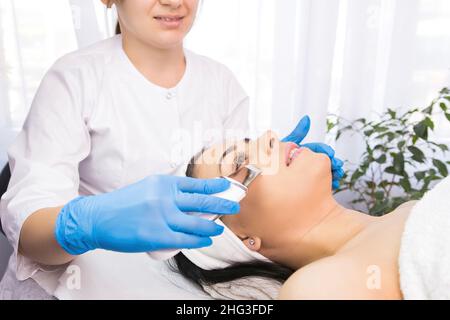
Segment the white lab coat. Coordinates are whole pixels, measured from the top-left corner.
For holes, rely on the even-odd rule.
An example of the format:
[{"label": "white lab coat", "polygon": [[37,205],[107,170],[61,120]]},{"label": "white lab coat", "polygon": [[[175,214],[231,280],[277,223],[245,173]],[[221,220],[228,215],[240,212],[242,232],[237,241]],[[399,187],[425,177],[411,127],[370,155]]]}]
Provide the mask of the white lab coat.
[{"label": "white lab coat", "polygon": [[[8,151],[12,175],[8,191],[2,198],[0,210],[3,228],[14,249],[14,256],[11,262],[20,281],[31,277],[36,280],[51,294],[55,283],[60,274],[61,268],[49,268],[36,263],[18,253],[19,234],[23,223],[32,213],[42,208],[61,206],[78,196],[108,192],[140,180],[151,174],[182,174],[188,159],[203,146],[214,142],[233,134],[240,135],[248,129],[248,96],[227,68],[207,58],[185,50],[187,66],[184,76],[178,85],[170,90],[151,83],[135,68],[123,50],[121,36],[116,36],[87,48],[67,55],[57,61],[43,79],[22,130]],[[189,152],[178,152],[181,146],[188,147]]]}]

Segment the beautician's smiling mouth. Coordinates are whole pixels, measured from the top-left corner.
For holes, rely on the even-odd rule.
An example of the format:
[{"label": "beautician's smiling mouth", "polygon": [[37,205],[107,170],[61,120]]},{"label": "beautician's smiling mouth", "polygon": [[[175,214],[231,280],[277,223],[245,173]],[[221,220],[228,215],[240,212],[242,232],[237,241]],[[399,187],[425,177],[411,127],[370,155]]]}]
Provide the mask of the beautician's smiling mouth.
[{"label": "beautician's smiling mouth", "polygon": [[158,21],[162,24],[168,27],[176,27],[180,25],[185,17],[180,15],[158,15],[153,18]]},{"label": "beautician's smiling mouth", "polygon": [[299,147],[297,144],[290,142],[288,142],[285,146],[285,162],[286,166],[288,166],[292,163],[294,159],[298,157],[298,156],[302,151],[303,148]]}]

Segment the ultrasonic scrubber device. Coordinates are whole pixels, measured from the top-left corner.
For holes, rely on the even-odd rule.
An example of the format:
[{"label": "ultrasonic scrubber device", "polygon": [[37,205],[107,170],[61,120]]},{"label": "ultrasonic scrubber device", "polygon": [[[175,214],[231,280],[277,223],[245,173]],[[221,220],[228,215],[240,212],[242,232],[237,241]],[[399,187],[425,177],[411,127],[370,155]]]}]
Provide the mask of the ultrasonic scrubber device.
[{"label": "ultrasonic scrubber device", "polygon": [[[247,194],[249,185],[260,175],[262,174],[262,170],[253,165],[246,165],[229,177],[220,177],[230,181],[230,188],[225,191],[211,195],[213,196],[236,202],[240,202]],[[165,250],[162,250],[147,252],[150,257],[156,260],[164,261],[169,259],[173,257],[181,251],[181,249],[169,249]],[[199,216],[205,219],[214,221],[220,218],[222,215],[213,214],[197,213],[190,213],[190,214]],[[236,180],[238,177],[240,178],[244,177],[242,183]]]}]

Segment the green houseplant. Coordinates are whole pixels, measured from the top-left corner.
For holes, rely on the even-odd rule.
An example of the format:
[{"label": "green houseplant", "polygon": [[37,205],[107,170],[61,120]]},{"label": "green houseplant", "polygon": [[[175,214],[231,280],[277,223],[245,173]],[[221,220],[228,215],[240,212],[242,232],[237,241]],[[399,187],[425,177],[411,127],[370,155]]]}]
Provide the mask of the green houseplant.
[{"label": "green houseplant", "polygon": [[379,216],[391,211],[406,201],[418,200],[432,187],[432,183],[442,179],[449,174],[448,167],[450,162],[446,156],[449,150],[449,146],[437,143],[430,137],[430,131],[435,130],[435,120],[437,116],[444,116],[450,123],[450,91],[447,87],[440,91],[438,97],[426,108],[414,108],[402,113],[389,109],[382,114],[376,122],[363,118],[352,121],[348,121],[338,116],[330,115],[328,119],[328,131],[338,141],[345,134],[359,134],[366,148],[358,164],[346,163],[346,172],[340,188],[335,192],[351,191],[355,196],[352,205],[363,205],[369,214]]}]

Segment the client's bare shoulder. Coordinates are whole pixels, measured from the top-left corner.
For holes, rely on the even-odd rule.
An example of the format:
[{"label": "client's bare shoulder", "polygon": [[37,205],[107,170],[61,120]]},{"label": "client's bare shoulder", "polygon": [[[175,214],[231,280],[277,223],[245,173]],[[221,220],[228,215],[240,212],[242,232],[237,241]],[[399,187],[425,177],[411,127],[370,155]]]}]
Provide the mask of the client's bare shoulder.
[{"label": "client's bare shoulder", "polygon": [[404,224],[415,202],[408,202],[386,216],[356,237],[349,246],[333,256],[325,258],[310,264],[296,271],[284,284],[279,295],[279,299],[402,299],[399,283],[398,274],[398,256],[400,248],[400,242]]},{"label": "client's bare shoulder", "polygon": [[385,295],[379,290],[372,290],[370,285],[366,268],[357,262],[345,257],[330,257],[311,264],[295,272],[284,284],[277,299],[286,300],[346,300],[353,299],[357,300],[370,299],[386,299]]}]

